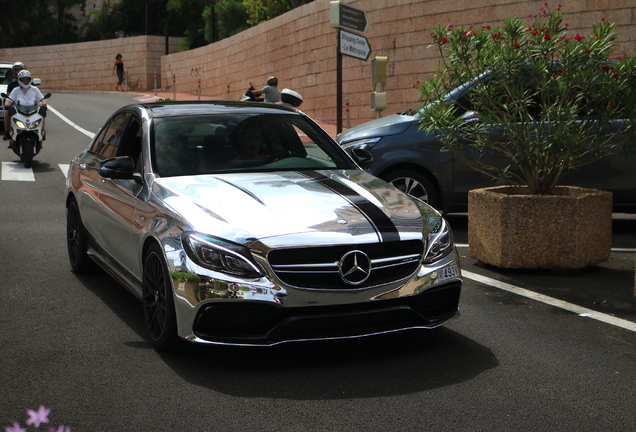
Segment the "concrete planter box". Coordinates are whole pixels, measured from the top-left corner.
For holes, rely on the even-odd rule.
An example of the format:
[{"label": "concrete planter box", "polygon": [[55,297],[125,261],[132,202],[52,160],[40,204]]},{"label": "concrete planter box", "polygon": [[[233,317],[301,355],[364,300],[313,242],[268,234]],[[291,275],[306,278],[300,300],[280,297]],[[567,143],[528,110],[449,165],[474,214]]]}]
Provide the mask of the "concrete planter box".
[{"label": "concrete planter box", "polygon": [[468,206],[468,232],[470,248],[470,256],[481,262],[502,268],[552,269],[575,270],[608,261],[611,253],[612,196],[610,192],[566,186],[557,187],[554,195],[529,195],[525,186],[500,186],[469,191]]}]

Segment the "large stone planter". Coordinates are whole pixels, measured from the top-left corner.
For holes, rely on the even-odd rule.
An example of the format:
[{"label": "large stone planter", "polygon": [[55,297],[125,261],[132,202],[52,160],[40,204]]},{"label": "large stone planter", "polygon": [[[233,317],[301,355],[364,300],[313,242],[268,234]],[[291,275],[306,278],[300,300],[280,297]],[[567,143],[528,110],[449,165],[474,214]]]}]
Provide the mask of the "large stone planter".
[{"label": "large stone planter", "polygon": [[470,248],[470,256],[483,263],[503,268],[550,269],[576,270],[609,260],[611,249],[612,199],[611,192],[565,186],[558,187],[553,195],[528,195],[526,187],[514,186],[500,186],[469,191],[468,206],[468,232]]}]

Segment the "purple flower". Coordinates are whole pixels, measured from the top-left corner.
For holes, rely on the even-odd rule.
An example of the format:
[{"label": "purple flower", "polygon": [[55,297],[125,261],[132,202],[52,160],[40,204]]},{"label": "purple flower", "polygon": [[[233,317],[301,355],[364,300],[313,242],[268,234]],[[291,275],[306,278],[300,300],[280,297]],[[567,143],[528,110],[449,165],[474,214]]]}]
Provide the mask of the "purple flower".
[{"label": "purple flower", "polygon": [[10,426],[5,428],[5,432],[26,432],[26,429],[24,429],[16,422],[15,421],[12,427]]},{"label": "purple flower", "polygon": [[27,414],[29,415],[29,419],[27,419],[26,424],[29,425],[34,425],[37,429],[43,423],[49,423],[48,416],[51,410],[41,405],[37,412],[32,410],[27,410]]},{"label": "purple flower", "polygon": [[51,428],[49,428],[48,432],[71,432],[71,429],[66,427],[62,425],[60,425],[57,429]]}]

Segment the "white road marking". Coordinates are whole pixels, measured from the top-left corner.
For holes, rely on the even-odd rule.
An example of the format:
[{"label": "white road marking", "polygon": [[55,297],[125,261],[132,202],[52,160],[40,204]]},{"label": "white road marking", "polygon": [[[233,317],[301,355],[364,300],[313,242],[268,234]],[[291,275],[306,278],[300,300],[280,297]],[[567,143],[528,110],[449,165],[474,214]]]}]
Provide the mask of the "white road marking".
[{"label": "white road marking", "polygon": [[21,163],[7,162],[2,162],[2,171],[1,180],[14,181],[35,181],[35,177],[32,168],[24,168],[24,165]]},{"label": "white road marking", "polygon": [[69,171],[70,164],[58,164],[59,167],[64,175],[66,179],[68,175],[68,169]]},{"label": "white road marking", "polygon": [[135,100],[144,103],[148,103],[153,102],[161,98],[157,96],[145,96],[143,97],[135,98]]},{"label": "white road marking", "polygon": [[636,332],[636,323],[609,315],[576,305],[519,287],[468,271],[462,269],[462,276],[487,285],[496,288],[528,298],[537,301],[559,308],[578,314],[581,317],[590,318],[618,327],[631,331]]},{"label": "white road marking", "polygon": [[80,132],[86,135],[90,138],[92,139],[95,135],[95,133],[93,133],[82,128],[71,121],[63,115],[58,111],[53,108],[50,104],[47,104],[48,110],[52,112],[65,122]]}]

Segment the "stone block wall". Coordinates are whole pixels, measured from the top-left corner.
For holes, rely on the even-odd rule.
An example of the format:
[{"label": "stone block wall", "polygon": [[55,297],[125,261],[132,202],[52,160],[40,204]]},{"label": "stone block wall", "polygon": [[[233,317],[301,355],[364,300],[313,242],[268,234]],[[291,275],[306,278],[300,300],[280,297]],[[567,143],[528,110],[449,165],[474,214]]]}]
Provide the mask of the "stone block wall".
[{"label": "stone block wall", "polygon": [[[329,0],[317,0],[238,35],[198,49],[169,55],[162,59],[163,89],[173,89],[170,77],[175,74],[176,91],[196,93],[198,80],[190,75],[193,69],[201,70],[201,94],[225,98],[227,94],[227,82],[231,88],[230,99],[238,100],[251,80],[258,89],[263,86],[270,75],[278,76],[280,88],[288,87],[301,93],[305,100],[301,108],[311,116],[326,122],[336,123],[336,46],[337,31],[329,26]],[[343,96],[350,101],[350,126],[374,119],[374,112],[370,110],[371,78],[371,59],[375,56],[387,56],[387,108],[383,115],[419,107],[419,94],[412,86],[432,73],[440,57],[436,49],[427,47],[431,44],[431,30],[440,25],[496,25],[505,17],[525,18],[546,6],[544,1],[500,0],[448,1],[426,0],[351,0],[347,4],[365,10],[370,24],[365,34],[372,49],[368,62],[343,55]],[[618,56],[636,55],[636,8],[632,0],[577,0],[563,3],[572,36],[578,33],[589,35],[593,22],[605,18],[619,24],[620,40]]]},{"label": "stone block wall", "polygon": [[[159,76],[161,71],[161,56],[165,54],[165,38],[158,36],[137,36],[139,37],[121,38],[101,41],[34,47],[0,49],[0,61],[5,62],[22,61],[31,70],[34,76],[42,79],[43,83],[42,88],[52,90],[56,89],[93,90],[107,91],[114,89],[118,79],[113,74],[113,64],[117,53],[122,53],[125,69],[128,74],[128,86],[131,91],[154,89],[154,70]],[[178,51],[178,38],[170,38],[169,52]]]}]

